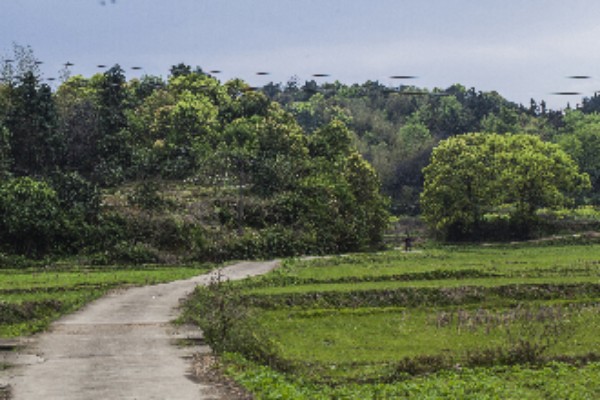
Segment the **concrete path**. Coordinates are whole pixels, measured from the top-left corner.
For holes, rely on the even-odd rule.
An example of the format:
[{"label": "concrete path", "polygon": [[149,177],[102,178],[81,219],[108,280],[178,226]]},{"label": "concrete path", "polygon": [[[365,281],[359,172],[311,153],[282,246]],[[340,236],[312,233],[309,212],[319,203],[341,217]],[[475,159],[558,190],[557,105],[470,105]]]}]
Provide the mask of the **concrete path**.
[{"label": "concrete path", "polygon": [[[187,280],[114,292],[92,303],[83,309],[54,323],[49,332],[37,336],[33,344],[26,347],[23,365],[8,370],[0,379],[0,386],[10,384],[14,400],[43,399],[71,400],[164,399],[182,400],[193,399],[211,399],[211,388],[193,381],[190,372],[190,355],[197,349],[175,345],[179,338],[198,337],[202,332],[172,326],[170,322],[178,316],[177,307],[182,299],[198,285],[207,284],[215,272]],[[244,262],[221,269],[224,278],[239,279],[268,272],[278,265],[277,261],[265,262]]]}]

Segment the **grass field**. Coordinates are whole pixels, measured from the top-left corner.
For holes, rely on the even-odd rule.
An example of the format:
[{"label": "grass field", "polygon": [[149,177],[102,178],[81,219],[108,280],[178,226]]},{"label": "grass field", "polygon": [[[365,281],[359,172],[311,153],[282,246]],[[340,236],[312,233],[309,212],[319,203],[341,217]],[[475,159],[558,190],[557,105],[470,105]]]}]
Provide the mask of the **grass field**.
[{"label": "grass field", "polygon": [[188,313],[200,314],[210,306],[230,311],[231,317],[199,318],[199,322],[220,350],[241,352],[241,356],[229,356],[229,372],[261,398],[457,398],[600,398],[600,285],[600,244],[590,243],[549,245],[461,246],[426,249],[408,254],[398,251],[310,260],[287,260],[282,268],[266,276],[198,291],[197,302],[191,304]]},{"label": "grass field", "polygon": [[185,266],[176,266],[92,267],[66,263],[44,266],[31,266],[24,268],[0,268],[0,338],[26,335],[43,330],[54,320],[63,315],[74,311],[91,301],[98,298],[114,288],[132,285],[146,285],[188,278],[200,274],[208,269],[207,265]]}]

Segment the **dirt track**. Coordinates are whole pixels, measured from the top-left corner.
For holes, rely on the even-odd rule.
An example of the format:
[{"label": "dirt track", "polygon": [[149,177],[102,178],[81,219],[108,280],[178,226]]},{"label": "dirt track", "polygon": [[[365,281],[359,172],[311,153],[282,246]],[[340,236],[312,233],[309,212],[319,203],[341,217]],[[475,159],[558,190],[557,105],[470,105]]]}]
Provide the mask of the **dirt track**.
[{"label": "dirt track", "polygon": [[[197,348],[175,346],[177,339],[200,336],[200,332],[172,326],[169,322],[176,318],[178,302],[198,285],[209,283],[211,274],[187,280],[114,292],[94,302],[83,309],[54,323],[49,332],[37,336],[33,344],[23,350],[24,365],[13,368],[0,377],[0,385],[10,383],[14,400],[39,399],[58,399],[62,400],[79,399],[144,399],[211,399],[213,391],[211,387],[195,382],[190,373],[191,361],[189,357]],[[230,279],[240,279],[250,275],[259,275],[276,267],[278,262],[246,262],[233,265],[222,270],[223,276]]]}]

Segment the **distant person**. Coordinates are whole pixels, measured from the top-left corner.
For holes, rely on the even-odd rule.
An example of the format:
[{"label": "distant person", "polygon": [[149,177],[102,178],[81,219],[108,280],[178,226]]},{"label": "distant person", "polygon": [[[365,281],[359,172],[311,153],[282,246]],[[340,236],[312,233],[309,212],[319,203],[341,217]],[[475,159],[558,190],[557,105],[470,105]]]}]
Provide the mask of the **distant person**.
[{"label": "distant person", "polygon": [[409,235],[408,231],[404,240],[405,248],[405,252],[409,252],[412,250],[412,246],[413,238]]}]

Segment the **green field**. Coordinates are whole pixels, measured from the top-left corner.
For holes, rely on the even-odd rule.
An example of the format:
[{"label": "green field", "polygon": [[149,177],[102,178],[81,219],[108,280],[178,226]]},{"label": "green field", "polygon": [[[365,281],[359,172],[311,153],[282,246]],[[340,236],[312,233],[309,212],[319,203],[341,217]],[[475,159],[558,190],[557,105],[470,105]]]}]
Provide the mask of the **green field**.
[{"label": "green field", "polygon": [[152,266],[112,267],[108,266],[94,267],[63,263],[59,265],[35,266],[24,268],[0,268],[0,337],[12,337],[30,334],[45,329],[49,324],[60,316],[74,311],[91,301],[100,297],[110,290],[119,287],[134,285],[146,285],[188,278],[203,273],[209,268],[205,265],[185,266]]},{"label": "green field", "polygon": [[271,368],[250,362],[237,356],[226,355],[227,372],[259,399],[314,400],[340,399],[349,400],[380,399],[434,399],[467,400],[497,399],[508,400],[562,400],[597,399],[600,394],[600,363],[592,363],[579,367],[564,363],[552,363],[539,367],[533,367],[517,365],[442,371],[424,376],[419,376],[390,383],[378,383],[335,385],[335,386],[316,384],[301,377],[280,373]]},{"label": "green field", "polygon": [[[187,312],[194,315],[219,350],[241,353],[228,358],[229,373],[262,398],[447,398],[597,398],[600,394],[600,276],[600,245],[591,243],[576,244],[443,247],[408,253],[397,251],[309,260],[287,260],[282,268],[266,276],[201,290]],[[226,317],[197,317],[211,306],[226,310]],[[227,319],[227,309],[231,315],[245,317]]]}]

